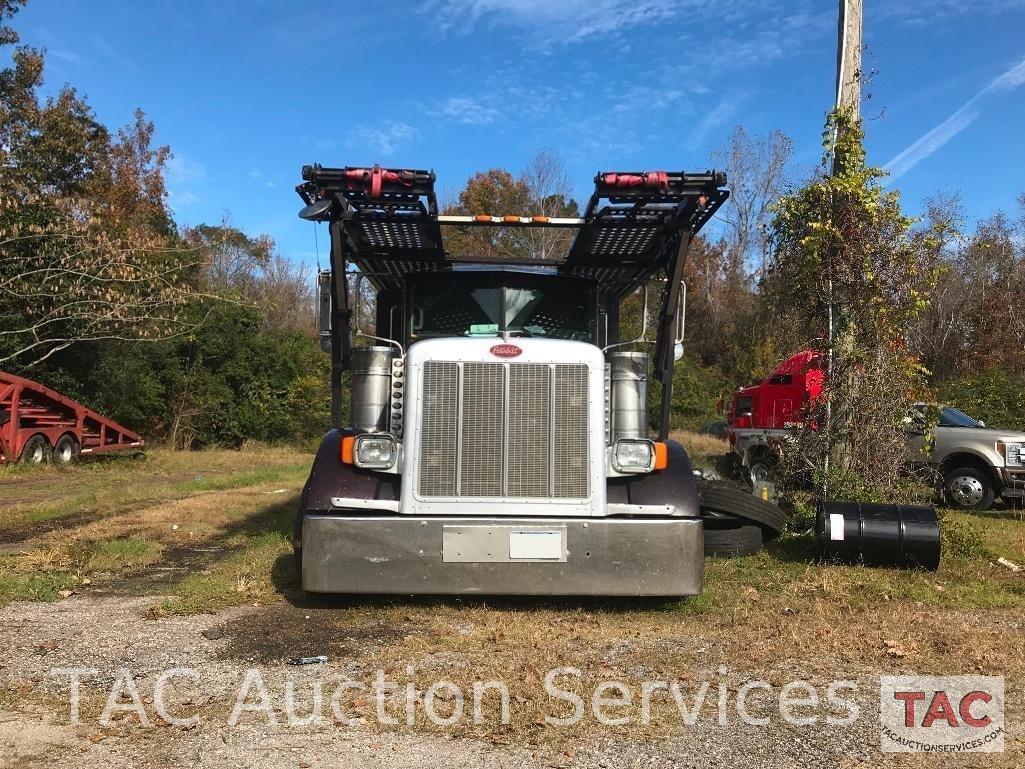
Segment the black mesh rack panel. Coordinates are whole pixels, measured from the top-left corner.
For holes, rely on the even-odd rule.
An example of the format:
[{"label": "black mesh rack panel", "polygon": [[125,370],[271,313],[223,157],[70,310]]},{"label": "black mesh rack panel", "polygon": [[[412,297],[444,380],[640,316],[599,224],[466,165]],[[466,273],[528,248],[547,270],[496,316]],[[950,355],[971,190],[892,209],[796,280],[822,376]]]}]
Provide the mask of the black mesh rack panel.
[{"label": "black mesh rack panel", "polygon": [[[623,294],[669,264],[683,234],[694,235],[726,200],[725,175],[712,171],[696,174],[680,172],[604,172],[595,176],[595,190],[582,217],[573,223],[577,232],[566,254],[545,261],[567,274],[595,280],[601,288]],[[408,273],[444,270],[454,261],[494,263],[496,259],[445,253],[434,187],[435,177],[432,171],[356,167],[330,168],[315,165],[303,167],[304,182],[296,188],[306,205],[299,215],[310,220],[338,223],[344,236],[345,259],[372,277],[378,288],[397,287]]]}]

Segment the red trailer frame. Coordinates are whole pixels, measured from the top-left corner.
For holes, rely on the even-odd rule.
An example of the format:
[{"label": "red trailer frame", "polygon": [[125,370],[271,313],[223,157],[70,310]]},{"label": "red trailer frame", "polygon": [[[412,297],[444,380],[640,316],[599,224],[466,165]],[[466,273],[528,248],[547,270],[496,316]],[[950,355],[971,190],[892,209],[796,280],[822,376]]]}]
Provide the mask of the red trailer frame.
[{"label": "red trailer frame", "polygon": [[[72,462],[77,455],[142,448],[146,443],[141,436],[67,397],[34,381],[0,371],[0,463],[16,461],[23,458],[37,464],[52,458],[61,463]],[[40,447],[40,439],[46,443]],[[30,451],[24,457],[27,446]]]}]

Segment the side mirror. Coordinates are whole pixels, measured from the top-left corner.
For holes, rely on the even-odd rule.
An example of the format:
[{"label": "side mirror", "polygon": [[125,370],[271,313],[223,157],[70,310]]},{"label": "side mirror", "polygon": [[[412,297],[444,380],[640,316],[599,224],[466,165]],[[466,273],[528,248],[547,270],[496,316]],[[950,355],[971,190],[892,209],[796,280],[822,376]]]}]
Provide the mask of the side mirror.
[{"label": "side mirror", "polygon": [[[680,282],[680,295],[677,307],[676,328],[676,335],[675,342],[680,349],[682,354],[682,344],[685,334],[685,318],[687,298],[687,285],[682,279]],[[680,356],[675,359],[680,361]]]},{"label": "side mirror", "polygon": [[331,348],[332,284],[333,274],[331,270],[323,270],[318,273],[318,295],[317,318],[317,327],[321,349],[328,353]]},{"label": "side mirror", "polygon": [[328,214],[334,204],[331,199],[318,199],[301,209],[299,213],[299,217],[309,221],[326,221],[328,218]]}]

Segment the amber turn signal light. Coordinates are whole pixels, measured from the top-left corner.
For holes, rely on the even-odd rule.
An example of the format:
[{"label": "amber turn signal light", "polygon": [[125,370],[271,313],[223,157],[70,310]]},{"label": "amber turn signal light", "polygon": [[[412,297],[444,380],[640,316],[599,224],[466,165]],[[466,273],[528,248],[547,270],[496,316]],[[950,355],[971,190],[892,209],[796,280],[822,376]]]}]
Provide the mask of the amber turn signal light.
[{"label": "amber turn signal light", "polygon": [[355,436],[346,436],[342,438],[340,446],[340,459],[342,463],[351,465],[354,464],[354,456]]},{"label": "amber turn signal light", "polygon": [[660,470],[665,469],[668,465],[668,448],[666,443],[662,442],[654,442],[655,455],[654,470]]}]

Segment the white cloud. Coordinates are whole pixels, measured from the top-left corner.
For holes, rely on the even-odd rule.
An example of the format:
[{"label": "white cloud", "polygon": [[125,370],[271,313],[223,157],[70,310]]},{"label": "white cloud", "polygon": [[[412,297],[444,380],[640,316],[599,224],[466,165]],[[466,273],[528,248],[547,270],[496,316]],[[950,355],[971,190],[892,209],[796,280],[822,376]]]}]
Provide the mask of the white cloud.
[{"label": "white cloud", "polygon": [[176,152],[169,159],[166,166],[166,180],[171,186],[176,186],[204,180],[206,176],[206,170],[202,163],[194,160],[182,152]]},{"label": "white cloud", "polygon": [[964,2],[964,0],[932,0],[928,3],[900,2],[884,3],[873,9],[872,16],[876,21],[886,22],[894,20],[913,26],[929,26],[948,19],[954,19],[968,15],[976,16],[983,15],[998,15],[1025,9],[1025,0],[975,0],[975,2]]},{"label": "white cloud", "polygon": [[172,190],[168,195],[168,201],[172,209],[177,212],[184,208],[200,201],[200,197],[192,192],[186,191],[182,193],[174,193]]},{"label": "white cloud", "polygon": [[431,15],[442,29],[447,31],[468,32],[478,23],[509,23],[551,33],[554,38],[572,42],[630,27],[665,21],[675,16],[689,5],[697,5],[696,0],[637,0],[625,3],[618,0],[430,0],[422,7],[425,12]]},{"label": "white cloud", "polygon": [[1025,84],[1025,58],[1023,60],[1003,73],[992,81],[987,87],[983,93],[1013,89]]},{"label": "white cloud", "polygon": [[262,181],[266,187],[272,188],[275,187],[275,183],[268,178],[259,168],[253,168],[248,172],[248,176],[255,181]]},{"label": "white cloud", "polygon": [[699,148],[705,140],[708,134],[714,129],[725,125],[735,117],[742,102],[746,98],[746,94],[733,94],[723,99],[705,113],[703,117],[686,137],[686,144],[689,149],[694,150]]},{"label": "white cloud", "polygon": [[976,106],[984,96],[1017,88],[1025,83],[1025,58],[996,77],[941,123],[920,137],[886,164],[885,168],[890,174],[890,182],[895,181],[920,162],[944,146],[977,119],[981,111]]},{"label": "white cloud", "polygon": [[124,56],[117,50],[103,36],[97,35],[92,40],[99,51],[111,61],[125,69],[137,74],[141,73],[141,68],[134,62]]},{"label": "white cloud", "polygon": [[207,174],[204,164],[192,159],[182,152],[177,152],[170,157],[165,168],[165,179],[168,191],[168,202],[173,210],[177,212],[184,208],[200,201],[201,197],[191,189],[195,185],[205,180]]},{"label": "white cloud", "polygon": [[938,150],[971,124],[977,118],[979,113],[969,109],[971,101],[935,127],[926,133],[887,163],[885,167],[890,174],[890,181],[896,180],[920,162]]},{"label": "white cloud", "polygon": [[442,100],[436,108],[431,111],[432,115],[468,125],[485,125],[495,122],[501,118],[502,114],[501,110],[494,106],[486,103],[482,99],[466,96],[453,96]]},{"label": "white cloud", "polygon": [[51,57],[76,65],[80,65],[88,63],[87,59],[79,54],[69,49],[59,48],[47,48],[45,53]]},{"label": "white cloud", "polygon": [[358,126],[348,134],[346,142],[350,147],[361,148],[381,156],[387,156],[393,154],[399,147],[415,138],[417,134],[416,129],[404,123],[396,121],[385,121],[375,126],[365,125]]}]

